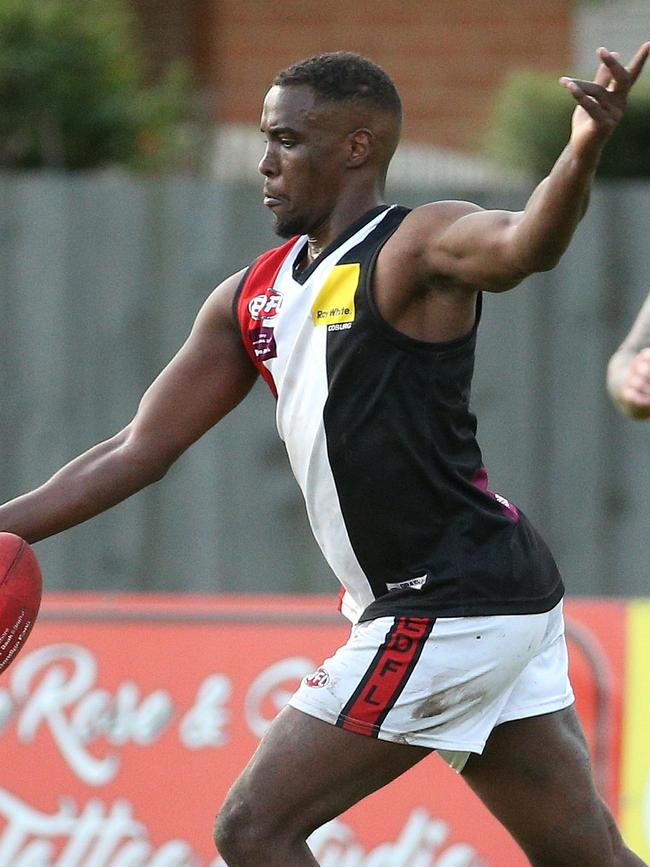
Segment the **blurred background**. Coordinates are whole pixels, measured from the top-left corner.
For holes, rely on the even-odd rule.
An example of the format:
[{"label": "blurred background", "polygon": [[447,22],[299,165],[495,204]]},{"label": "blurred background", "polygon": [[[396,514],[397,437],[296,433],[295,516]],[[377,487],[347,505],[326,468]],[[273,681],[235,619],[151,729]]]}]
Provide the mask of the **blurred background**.
[{"label": "blurred background", "polygon": [[[279,68],[316,53],[344,48],[369,55],[392,75],[404,99],[404,136],[389,175],[388,200],[412,206],[442,198],[468,199],[486,207],[520,209],[567,142],[573,99],[557,82],[563,73],[592,78],[600,44],[628,58],[650,34],[650,0],[401,0],[0,0],[0,501],[37,486],[69,459],[128,424],[144,390],[185,340],[198,310],[215,285],[277,242],[261,197],[259,113],[264,94]],[[20,657],[0,682],[0,867],[54,864],[226,867],[210,840],[214,810],[272,719],[299,682],[345,639],[346,625],[335,610],[336,583],[310,535],[302,500],[275,429],[273,398],[261,383],[235,411],[182,457],[164,480],[90,522],[37,545],[48,591],[39,621]],[[650,425],[619,416],[605,393],[606,366],[650,289],[650,70],[646,70],[602,161],[588,212],[560,265],[503,295],[485,297],[472,401],[492,488],[517,503],[544,533],[565,576],[572,681],[594,763],[595,778],[634,850],[650,861],[650,748],[648,511],[650,507]],[[522,867],[528,861],[454,773],[423,762],[388,788],[317,831],[310,843],[322,867]]]},{"label": "blurred background", "polygon": [[[7,500],[46,479],[62,463],[121,428],[132,417],[142,392],[182,343],[202,302],[218,282],[276,242],[261,202],[259,111],[264,94],[278,69],[313,53],[344,48],[367,54],[393,75],[405,106],[404,138],[391,170],[388,199],[412,206],[439,198],[466,198],[487,207],[519,208],[561,150],[568,135],[572,100],[556,81],[562,73],[592,77],[599,44],[629,57],[650,33],[649,0],[526,0],[431,2],[305,0],[0,0],[0,437],[0,497]],[[555,554],[571,595],[639,596],[648,594],[649,427],[617,416],[605,392],[605,367],[650,288],[650,78],[646,72],[633,93],[629,113],[607,149],[587,215],[561,265],[502,296],[487,297],[472,401],[492,488],[518,503],[540,528]],[[50,590],[337,592],[337,586],[309,534],[302,503],[274,428],[273,398],[259,385],[243,405],[183,457],[164,480],[105,515],[37,547]]]}]

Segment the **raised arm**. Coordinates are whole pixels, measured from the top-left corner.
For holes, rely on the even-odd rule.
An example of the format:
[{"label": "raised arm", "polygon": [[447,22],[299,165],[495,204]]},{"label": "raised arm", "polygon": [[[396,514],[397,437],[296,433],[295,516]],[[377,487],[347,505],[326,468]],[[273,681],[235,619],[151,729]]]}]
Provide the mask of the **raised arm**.
[{"label": "raised arm", "polygon": [[491,291],[501,291],[511,288],[529,274],[554,267],[566,249],[580,220],[586,209],[593,179],[603,148],[623,115],[630,90],[640,74],[650,51],[650,43],[644,43],[626,67],[619,62],[617,55],[603,48],[599,49],[600,66],[593,82],[561,77],[560,83],[569,90],[577,104],[573,117],[570,139],[549,175],[540,183],[521,212],[483,210],[476,206],[458,202],[435,203],[416,210],[411,216],[413,235],[419,237],[423,246],[420,262],[423,269],[428,269],[432,281]]},{"label": "raised arm", "polygon": [[650,419],[650,293],[649,293],[631,329],[621,345],[610,359],[607,370],[607,386],[611,397],[618,409],[627,416],[636,419]]},{"label": "raised arm", "polygon": [[144,394],[134,419],[115,436],[95,446],[66,465],[40,487],[0,506],[0,530],[13,532],[31,542],[50,536],[88,519],[113,506],[163,476],[175,460],[194,442],[239,403],[249,391],[256,378],[256,371],[247,356],[233,322],[231,310],[232,299],[242,274],[230,277],[214,291],[200,311],[188,338],[177,354]]}]

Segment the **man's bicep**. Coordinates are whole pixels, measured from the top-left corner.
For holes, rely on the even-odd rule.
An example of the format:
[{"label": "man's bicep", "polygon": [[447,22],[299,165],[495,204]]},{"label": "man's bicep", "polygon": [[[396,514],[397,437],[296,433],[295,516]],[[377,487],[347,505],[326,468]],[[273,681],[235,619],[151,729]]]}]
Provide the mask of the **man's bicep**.
[{"label": "man's bicep", "polygon": [[514,253],[512,239],[520,214],[508,211],[488,210],[469,202],[439,202],[419,209],[414,214],[419,222],[419,233],[423,247],[426,266],[430,271],[434,282],[437,278],[450,285],[463,286],[472,290],[503,291],[512,287],[523,277]]},{"label": "man's bicep", "polygon": [[248,394],[257,377],[257,373],[243,346],[231,313],[232,298],[240,275],[235,275],[215,290],[199,313],[188,338],[177,354],[146,391],[131,426],[131,437],[145,440],[172,460],[218,422]]},{"label": "man's bicep", "polygon": [[518,254],[515,238],[521,213],[501,210],[486,210],[475,208],[453,220],[439,238],[438,243],[451,277],[473,289],[496,292],[508,290],[519,283],[528,273],[525,264]]}]

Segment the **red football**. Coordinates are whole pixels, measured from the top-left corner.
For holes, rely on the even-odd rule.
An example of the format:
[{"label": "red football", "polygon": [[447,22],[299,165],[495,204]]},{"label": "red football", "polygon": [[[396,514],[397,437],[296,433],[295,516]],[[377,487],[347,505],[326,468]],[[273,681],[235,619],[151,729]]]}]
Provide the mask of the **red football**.
[{"label": "red football", "polygon": [[31,547],[20,537],[11,533],[0,532],[0,673],[13,661],[26,641],[36,619],[40,605],[42,590],[42,576],[39,564]]}]

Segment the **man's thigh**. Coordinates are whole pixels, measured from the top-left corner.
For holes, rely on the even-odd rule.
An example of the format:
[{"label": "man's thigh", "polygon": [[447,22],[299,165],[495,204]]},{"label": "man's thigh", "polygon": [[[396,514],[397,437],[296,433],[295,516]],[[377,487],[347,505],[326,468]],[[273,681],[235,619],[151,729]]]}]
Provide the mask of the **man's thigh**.
[{"label": "man's thigh", "polygon": [[347,731],[288,706],[283,709],[273,722],[250,761],[230,791],[223,808],[225,812],[240,811],[241,819],[258,827],[263,836],[276,834],[305,838],[314,830],[343,812],[361,799],[392,781],[429,754],[431,749],[389,742]]},{"label": "man's thigh", "polygon": [[524,849],[533,863],[597,867],[610,867],[621,862],[615,859],[623,844],[609,812],[595,789],[587,745],[574,707],[552,713],[504,723],[493,730],[482,755],[471,755],[463,771],[463,778]]}]

